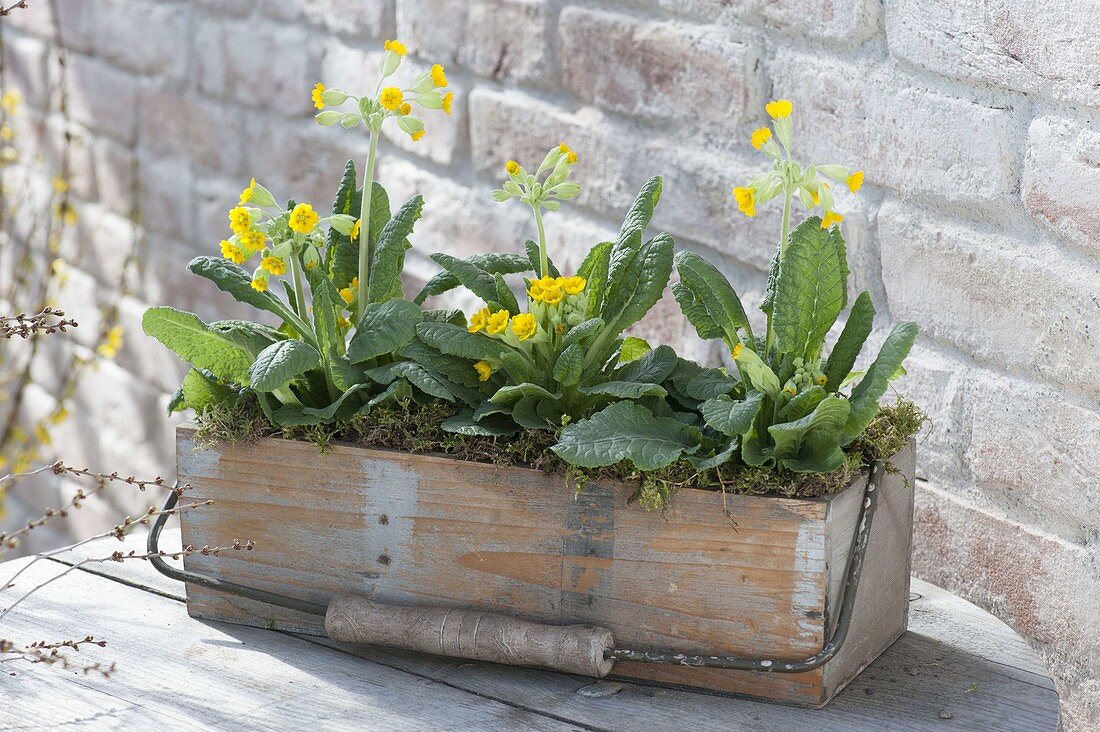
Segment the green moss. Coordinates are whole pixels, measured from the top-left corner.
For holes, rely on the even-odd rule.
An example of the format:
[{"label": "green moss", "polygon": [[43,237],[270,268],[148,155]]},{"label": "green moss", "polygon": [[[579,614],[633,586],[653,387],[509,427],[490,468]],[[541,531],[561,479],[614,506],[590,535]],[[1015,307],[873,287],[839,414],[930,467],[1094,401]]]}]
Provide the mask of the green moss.
[{"label": "green moss", "polygon": [[556,435],[548,431],[526,431],[509,437],[475,437],[444,432],[439,426],[457,410],[453,405],[439,400],[423,404],[407,401],[375,408],[372,412],[338,428],[321,426],[281,429],[269,424],[253,399],[244,398],[235,404],[210,407],[197,417],[196,445],[207,446],[219,442],[247,442],[270,436],[307,441],[317,444],[322,451],[335,442],[413,452],[444,454],[462,460],[533,468],[562,475],[564,482],[580,493],[589,481],[618,480],[637,484],[636,498],[646,509],[664,509],[677,491],[683,488],[718,490],[738,494],[813,497],[835,492],[850,484],[855,475],[876,461],[897,454],[928,420],[915,404],[903,399],[880,410],[863,435],[846,448],[846,462],[840,469],[824,474],[798,474],[731,463],[712,470],[698,471],[684,460],[660,470],[643,473],[625,463],[598,469],[584,469],[569,465],[548,449],[556,442]]}]

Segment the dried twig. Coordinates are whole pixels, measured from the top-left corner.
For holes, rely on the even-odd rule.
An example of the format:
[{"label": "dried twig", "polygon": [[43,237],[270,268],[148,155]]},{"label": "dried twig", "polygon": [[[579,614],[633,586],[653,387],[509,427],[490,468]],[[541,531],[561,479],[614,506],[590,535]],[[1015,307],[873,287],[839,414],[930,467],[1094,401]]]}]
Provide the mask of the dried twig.
[{"label": "dried twig", "polygon": [[19,1],[6,6],[0,7],[0,17],[10,15],[15,9],[26,9],[28,6],[28,0],[19,0]]},{"label": "dried twig", "polygon": [[[79,640],[67,640],[56,642],[37,641],[26,645],[18,646],[10,640],[0,638],[0,662],[23,661],[30,663],[44,663],[48,665],[59,665],[64,669],[74,668],[67,655],[60,651],[64,648],[80,651],[82,645],[93,645],[104,648],[108,643],[89,635]],[[108,678],[116,668],[115,662],[106,667],[99,662],[93,662],[80,667],[81,672],[85,674],[97,672]]]},{"label": "dried twig", "polygon": [[25,339],[40,333],[51,334],[58,332],[65,332],[67,328],[75,328],[79,325],[74,319],[64,319],[64,311],[46,307],[39,312],[33,315],[22,313],[12,316],[0,316],[0,338],[9,339],[17,336]]}]

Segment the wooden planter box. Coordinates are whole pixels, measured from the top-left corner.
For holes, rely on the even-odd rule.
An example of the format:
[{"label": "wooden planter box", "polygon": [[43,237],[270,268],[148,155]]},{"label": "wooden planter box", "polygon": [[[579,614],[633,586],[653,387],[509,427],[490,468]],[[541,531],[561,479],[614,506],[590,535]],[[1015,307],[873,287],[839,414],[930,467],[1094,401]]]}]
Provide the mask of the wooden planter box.
[{"label": "wooden planter box", "polygon": [[[867,476],[835,495],[809,500],[728,495],[725,502],[736,525],[724,513],[721,493],[698,490],[680,490],[664,516],[627,503],[634,487],[620,484],[590,484],[576,500],[561,478],[532,470],[457,461],[451,458],[336,445],[323,456],[314,444],[270,439],[254,444],[195,451],[192,426],[177,431],[178,479],[193,486],[190,499],[214,499],[215,505],[182,515],[183,543],[219,545],[235,538],[255,540],[255,551],[186,558],[185,567],[241,584],[325,603],[336,593],[355,592],[384,603],[469,607],[546,623],[590,623],[610,628],[619,647],[802,660],[820,651],[839,610],[847,558]],[[910,446],[892,460],[902,473],[884,478],[848,637],[837,657],[814,671],[796,674],[750,672],[617,662],[612,675],[639,682],[681,686],[816,707],[824,705],[907,629],[913,496],[914,449]],[[195,617],[322,635],[323,618],[187,585],[187,607]]]}]

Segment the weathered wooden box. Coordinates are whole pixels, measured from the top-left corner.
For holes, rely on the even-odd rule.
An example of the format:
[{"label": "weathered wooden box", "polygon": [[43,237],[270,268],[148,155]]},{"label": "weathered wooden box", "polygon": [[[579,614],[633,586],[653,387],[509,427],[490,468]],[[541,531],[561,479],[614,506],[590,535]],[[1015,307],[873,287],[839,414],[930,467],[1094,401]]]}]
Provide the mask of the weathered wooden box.
[{"label": "weathered wooden box", "polygon": [[[182,425],[177,434],[178,478],[193,486],[191,499],[213,499],[213,506],[182,515],[183,543],[218,545],[235,538],[255,540],[255,551],[186,558],[186,567],[235,582],[325,603],[338,592],[356,592],[386,603],[470,607],[548,623],[593,623],[612,629],[617,645],[639,649],[803,659],[820,651],[839,610],[846,564],[867,476],[835,495],[809,500],[728,495],[725,500],[733,521],[723,513],[722,494],[698,490],[680,490],[664,516],[627,503],[634,489],[626,485],[589,485],[576,500],[560,476],[431,456],[337,445],[323,456],[313,444],[270,439],[254,444],[195,450],[192,427]],[[746,672],[618,662],[612,675],[638,681],[687,687],[821,707],[906,630],[913,498],[904,478],[913,476],[914,453],[912,445],[892,460],[902,474],[887,476],[882,485],[848,637],[838,656],[814,671],[797,674]],[[316,634],[323,634],[323,619],[188,585],[188,612],[196,617]]]}]

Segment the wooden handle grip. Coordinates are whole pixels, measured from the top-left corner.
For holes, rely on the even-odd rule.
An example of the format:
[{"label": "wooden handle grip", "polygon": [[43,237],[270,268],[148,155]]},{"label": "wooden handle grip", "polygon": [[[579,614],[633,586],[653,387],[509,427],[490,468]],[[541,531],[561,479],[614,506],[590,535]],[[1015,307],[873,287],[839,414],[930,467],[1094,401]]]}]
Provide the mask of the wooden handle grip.
[{"label": "wooden handle grip", "polygon": [[604,658],[605,651],[615,647],[612,633],[604,628],[584,625],[556,626],[535,623],[495,614],[471,610],[424,607],[405,607],[381,605],[357,595],[341,595],[333,598],[326,611],[325,626],[328,637],[335,641],[388,646],[446,656],[473,659],[512,665],[542,667],[564,672],[603,678],[610,672],[614,661]]}]

